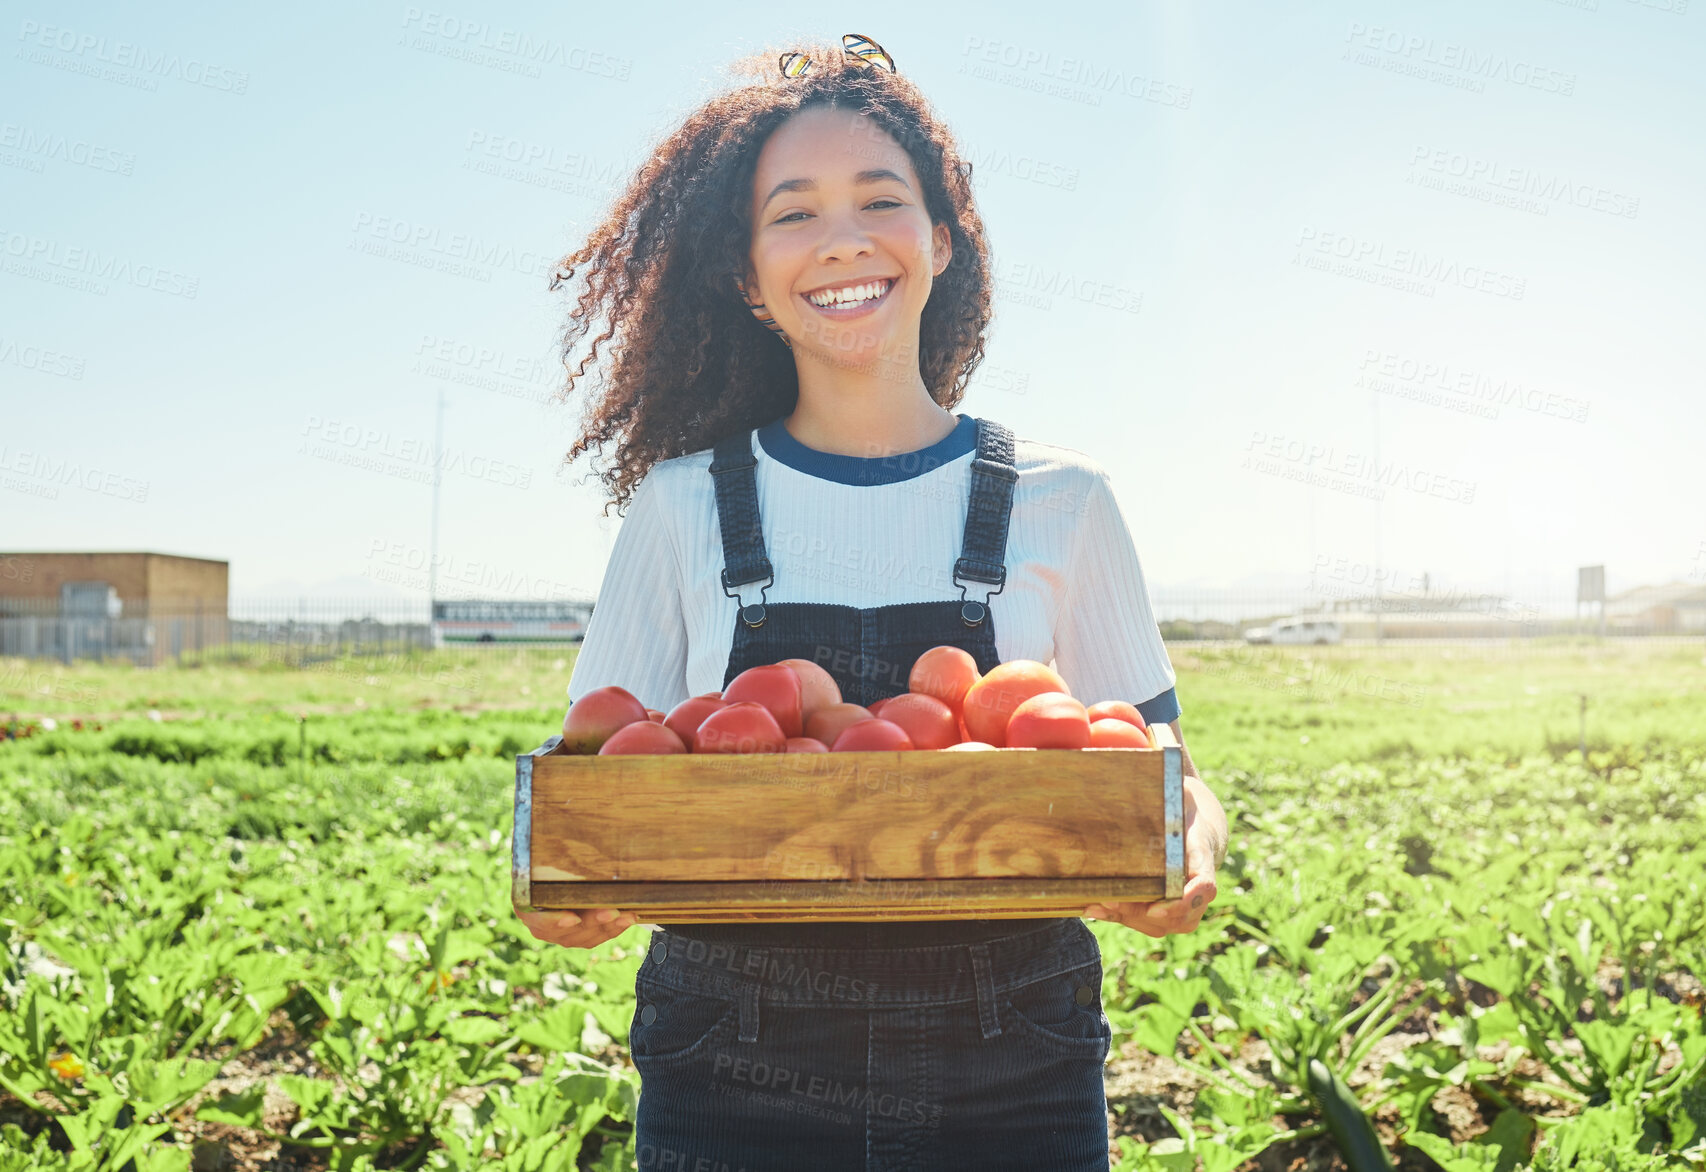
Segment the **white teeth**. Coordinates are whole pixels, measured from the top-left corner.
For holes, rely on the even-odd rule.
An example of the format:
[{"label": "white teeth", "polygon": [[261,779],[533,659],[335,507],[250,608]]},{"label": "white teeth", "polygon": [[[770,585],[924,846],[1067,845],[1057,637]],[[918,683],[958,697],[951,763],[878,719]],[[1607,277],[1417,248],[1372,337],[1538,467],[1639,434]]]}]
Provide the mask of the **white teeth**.
[{"label": "white teeth", "polygon": [[864,300],[873,299],[882,295],[892,283],[889,279],[836,290],[830,290],[819,293],[808,295],[808,300],[821,307],[854,304]]}]

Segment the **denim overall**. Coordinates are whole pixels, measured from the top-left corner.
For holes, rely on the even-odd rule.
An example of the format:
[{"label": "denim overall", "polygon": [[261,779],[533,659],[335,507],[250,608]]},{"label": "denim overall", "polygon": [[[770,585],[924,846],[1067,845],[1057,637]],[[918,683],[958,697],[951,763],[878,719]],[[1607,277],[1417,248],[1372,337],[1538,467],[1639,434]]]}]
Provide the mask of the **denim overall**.
[{"label": "denim overall", "polygon": [[[634,1137],[639,1169],[714,1172],[894,1172],[916,1169],[1106,1171],[1108,1150],[1103,1068],[1112,1036],[1101,1002],[1102,959],[1096,937],[1079,918],[661,925],[637,974],[629,1051],[642,1080]],[[914,660],[930,647],[949,643],[966,649],[985,673],[998,664],[990,599],[1004,586],[1006,541],[1014,483],[1013,435],[1000,424],[980,418],[962,553],[954,568],[962,599],[877,606],[748,602],[734,588],[773,577],[760,528],[750,432],[716,444],[712,465],[725,561],[723,588],[741,602],[725,684],[745,668],[797,657],[819,663],[834,676],[846,700],[861,704],[905,691]],[[964,578],[996,587],[983,602],[965,598]]]}]

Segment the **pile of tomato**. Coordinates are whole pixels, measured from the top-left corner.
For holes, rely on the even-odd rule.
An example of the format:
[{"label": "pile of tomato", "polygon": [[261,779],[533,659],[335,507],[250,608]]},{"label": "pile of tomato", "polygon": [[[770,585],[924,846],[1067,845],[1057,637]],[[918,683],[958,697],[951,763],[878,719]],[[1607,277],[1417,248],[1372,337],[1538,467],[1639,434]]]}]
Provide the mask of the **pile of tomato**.
[{"label": "pile of tomato", "polygon": [[612,685],[591,690],[570,706],[563,723],[562,748],[576,754],[766,753],[904,750],[1154,748],[1145,719],[1132,703],[1108,699],[1087,706],[1071,695],[1063,679],[1049,666],[1032,660],[1014,659],[981,674],[972,656],[961,648],[944,644],[921,654],[910,672],[907,692],[865,706],[844,702],[837,682],[823,667],[805,659],[790,659],[741,671],[721,690],[684,699],[669,712],[648,708],[628,690]]}]

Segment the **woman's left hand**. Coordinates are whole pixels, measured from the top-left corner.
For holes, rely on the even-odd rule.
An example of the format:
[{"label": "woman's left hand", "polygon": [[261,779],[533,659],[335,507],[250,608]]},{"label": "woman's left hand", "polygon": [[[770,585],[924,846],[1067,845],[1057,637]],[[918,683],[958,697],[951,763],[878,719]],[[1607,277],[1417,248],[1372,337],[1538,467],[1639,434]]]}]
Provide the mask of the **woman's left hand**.
[{"label": "woman's left hand", "polygon": [[1217,894],[1214,832],[1208,820],[1197,818],[1197,806],[1188,790],[1184,802],[1185,882],[1179,899],[1090,905],[1084,912],[1087,917],[1121,923],[1153,937],[1194,931]]}]

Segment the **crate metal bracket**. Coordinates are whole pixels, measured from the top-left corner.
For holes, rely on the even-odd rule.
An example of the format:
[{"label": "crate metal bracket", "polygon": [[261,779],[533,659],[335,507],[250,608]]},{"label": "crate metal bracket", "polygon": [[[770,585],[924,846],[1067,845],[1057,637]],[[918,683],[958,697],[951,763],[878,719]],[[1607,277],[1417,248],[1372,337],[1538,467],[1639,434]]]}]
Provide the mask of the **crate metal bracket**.
[{"label": "crate metal bracket", "polygon": [[1155,746],[1163,751],[1163,811],[1164,821],[1165,899],[1173,900],[1182,897],[1184,881],[1183,800],[1182,750],[1169,724],[1150,725]]},{"label": "crate metal bracket", "polygon": [[534,758],[555,752],[561,741],[561,735],[554,735],[530,753],[517,755],[514,829],[512,843],[512,905],[517,912],[532,912],[536,910],[531,903],[532,773]]}]

